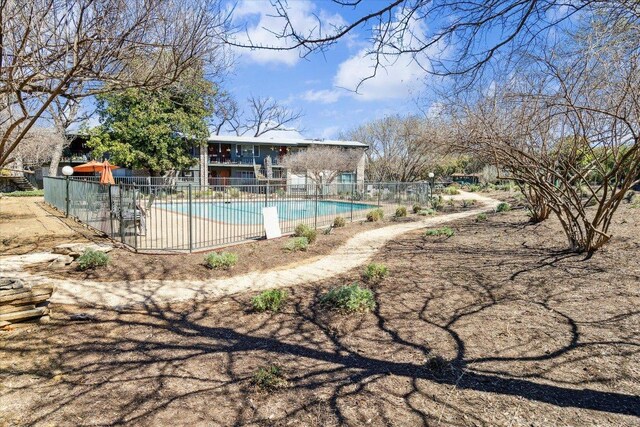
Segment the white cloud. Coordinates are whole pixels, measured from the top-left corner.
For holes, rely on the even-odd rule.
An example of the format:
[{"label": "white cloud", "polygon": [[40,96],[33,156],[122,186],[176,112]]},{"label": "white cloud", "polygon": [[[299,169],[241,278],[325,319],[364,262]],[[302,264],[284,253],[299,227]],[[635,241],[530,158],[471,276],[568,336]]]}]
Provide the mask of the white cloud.
[{"label": "white cloud", "polygon": [[[285,28],[286,21],[277,15],[269,0],[242,0],[233,12],[235,23],[245,22],[247,30],[236,35],[236,42],[242,44],[251,44],[255,46],[288,47],[292,45],[292,39],[278,38],[276,34]],[[339,14],[330,14],[323,10],[318,10],[315,4],[308,0],[300,0],[287,3],[287,11],[292,25],[295,31],[308,37],[318,36],[321,28],[323,34],[331,32],[333,27],[343,25],[345,22]],[[301,50],[297,49],[287,50],[274,50],[237,48],[236,52],[255,62],[263,64],[274,63],[294,66],[300,59]]]},{"label": "white cloud", "polygon": [[335,138],[341,129],[341,127],[339,126],[331,126],[322,130],[320,134],[320,138],[325,139],[330,139]]},{"label": "white cloud", "polygon": [[312,102],[319,102],[325,104],[335,103],[344,93],[340,91],[336,90],[308,90],[301,95],[301,98],[307,101]]},{"label": "white cloud", "polygon": [[334,78],[334,86],[357,92],[352,92],[356,98],[365,101],[401,98],[409,97],[423,85],[425,71],[408,54],[392,58],[385,56],[380,58],[381,63],[376,70],[375,58],[367,55],[364,49],[356,55],[348,59],[339,65],[337,73]]}]

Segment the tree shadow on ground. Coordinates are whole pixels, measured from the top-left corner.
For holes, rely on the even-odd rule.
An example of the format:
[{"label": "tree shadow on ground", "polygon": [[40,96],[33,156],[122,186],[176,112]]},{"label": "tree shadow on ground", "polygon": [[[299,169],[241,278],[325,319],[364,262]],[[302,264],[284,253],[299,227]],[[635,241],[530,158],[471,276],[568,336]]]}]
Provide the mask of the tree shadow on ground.
[{"label": "tree shadow on ground", "polygon": [[[0,399],[14,409],[7,419],[19,423],[43,423],[79,419],[92,424],[290,424],[324,425],[357,424],[522,424],[534,418],[540,422],[622,424],[640,416],[637,369],[640,352],[638,292],[634,276],[616,272],[611,258],[581,259],[522,245],[519,240],[499,249],[486,244],[492,233],[481,229],[475,239],[434,241],[415,233],[388,244],[378,257],[390,265],[391,277],[373,287],[378,305],[373,313],[350,316],[328,311],[316,301],[330,285],[360,280],[356,271],[330,282],[293,288],[287,309],[277,314],[256,314],[247,309],[251,295],[167,305],[148,296],[144,304],[112,310],[61,306],[56,322],[32,334],[17,334],[6,341],[2,350]],[[290,386],[271,393],[257,391],[251,380],[258,366],[282,365]],[[604,278],[617,277],[616,285],[602,286]],[[629,261],[612,254],[622,264]]]}]

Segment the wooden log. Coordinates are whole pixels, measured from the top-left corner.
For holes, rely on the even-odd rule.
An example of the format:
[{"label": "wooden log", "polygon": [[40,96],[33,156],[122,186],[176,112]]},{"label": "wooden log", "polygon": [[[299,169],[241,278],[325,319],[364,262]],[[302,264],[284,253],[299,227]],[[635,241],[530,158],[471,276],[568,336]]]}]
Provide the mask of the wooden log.
[{"label": "wooden log", "polygon": [[23,311],[4,314],[0,315],[0,321],[8,321],[14,323],[18,321],[29,319],[36,317],[40,317],[49,313],[49,309],[46,307],[40,307],[31,310],[27,310]]},{"label": "wooden log", "polygon": [[36,306],[32,304],[33,305],[10,305],[0,306],[0,314],[10,313],[13,312],[18,311],[22,311],[36,308]]},{"label": "wooden log", "polygon": [[18,305],[13,301],[21,300],[26,298],[44,295],[52,295],[54,288],[50,285],[44,285],[42,286],[34,287],[28,290],[22,290],[22,292],[13,293],[8,295],[0,295],[0,305]]},{"label": "wooden log", "polygon": [[0,297],[26,292],[31,290],[31,287],[24,287],[22,288],[6,290],[0,290]]},{"label": "wooden log", "polygon": [[25,298],[14,300],[10,303],[13,305],[35,305],[46,301],[51,298],[51,294],[44,294],[42,295],[30,296],[26,296]]}]

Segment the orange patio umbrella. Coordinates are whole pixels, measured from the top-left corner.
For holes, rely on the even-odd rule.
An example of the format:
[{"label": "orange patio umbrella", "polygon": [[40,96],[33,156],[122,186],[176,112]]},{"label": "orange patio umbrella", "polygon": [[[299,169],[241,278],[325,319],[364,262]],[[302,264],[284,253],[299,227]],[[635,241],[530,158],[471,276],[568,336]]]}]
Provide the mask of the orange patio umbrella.
[{"label": "orange patio umbrella", "polygon": [[101,172],[100,184],[109,184],[114,185],[115,181],[113,177],[112,170],[118,168],[118,166],[112,165],[106,160],[103,163],[103,169],[99,172]]},{"label": "orange patio umbrella", "polygon": [[94,160],[91,161],[74,167],[73,168],[74,172],[98,172],[102,171],[103,167],[104,166],[102,162],[98,162]]}]

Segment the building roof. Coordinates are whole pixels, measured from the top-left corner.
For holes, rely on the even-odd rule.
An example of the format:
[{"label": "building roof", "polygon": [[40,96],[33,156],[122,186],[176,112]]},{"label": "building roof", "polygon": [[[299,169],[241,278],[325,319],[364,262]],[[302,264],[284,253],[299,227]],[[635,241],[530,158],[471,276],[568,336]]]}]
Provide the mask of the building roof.
[{"label": "building roof", "polygon": [[287,138],[263,136],[258,137],[248,136],[222,135],[211,135],[208,139],[209,142],[236,143],[261,144],[267,144],[285,146],[307,146],[316,145],[365,148],[368,146],[360,142],[354,141],[331,140],[319,139]]}]

